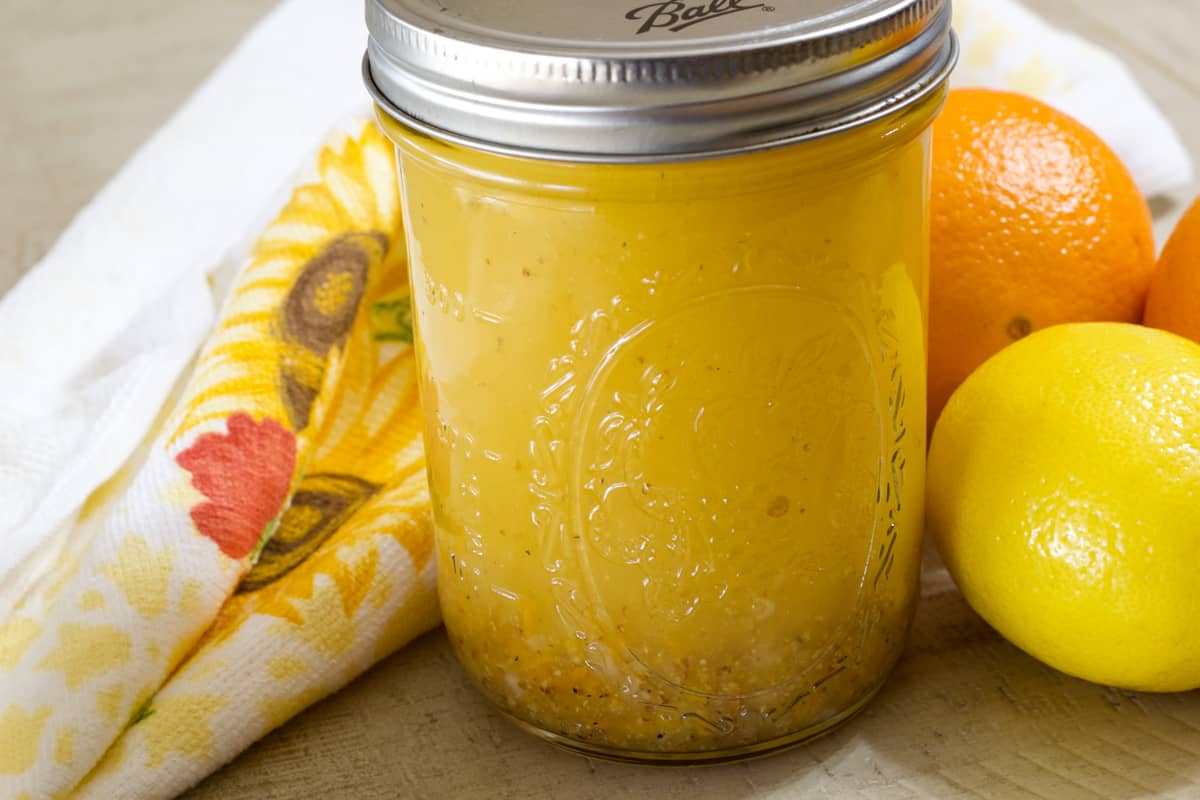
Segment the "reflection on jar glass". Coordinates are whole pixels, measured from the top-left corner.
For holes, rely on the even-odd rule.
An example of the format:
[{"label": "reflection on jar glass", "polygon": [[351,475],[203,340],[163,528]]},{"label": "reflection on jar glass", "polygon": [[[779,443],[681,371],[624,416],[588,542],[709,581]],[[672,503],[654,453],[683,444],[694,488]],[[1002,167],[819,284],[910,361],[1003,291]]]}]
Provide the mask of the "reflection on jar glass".
[{"label": "reflection on jar glass", "polygon": [[[875,693],[901,652],[917,596],[925,445],[925,323],[929,125],[944,96],[943,77],[953,50],[940,3],[891,3],[933,15],[904,17],[916,31],[942,24],[920,94],[827,131],[703,154],[583,157],[472,142],[407,116],[383,88],[381,121],[397,146],[408,237],[430,480],[438,529],[439,588],[446,625],[460,659],[487,695],[512,718],[546,738],[595,755],[650,761],[719,760],[768,751],[818,735],[855,712]],[[387,19],[402,15],[406,2],[391,2]]]}]

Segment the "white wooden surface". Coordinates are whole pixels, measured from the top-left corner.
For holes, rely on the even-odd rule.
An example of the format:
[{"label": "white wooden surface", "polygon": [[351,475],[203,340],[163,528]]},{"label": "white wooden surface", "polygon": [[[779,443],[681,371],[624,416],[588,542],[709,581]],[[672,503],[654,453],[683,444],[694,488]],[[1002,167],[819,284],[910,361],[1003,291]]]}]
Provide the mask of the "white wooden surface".
[{"label": "white wooden surface", "polygon": [[[469,686],[440,632],[427,636],[265,739],[188,795],[189,800],[435,798],[808,798],[1007,797],[1080,798],[1200,797],[1200,694],[1157,696],[1117,692],[1060,676],[1004,643],[968,609],[938,565],[928,565],[924,600],[907,654],[879,699],[851,725],[823,741],[780,757],[724,768],[657,770],[609,765],[563,754],[523,735],[492,713]],[[127,0],[68,4],[26,0],[0,0],[0,292],[37,261],[70,218],[269,7],[272,0],[212,0],[204,4]],[[1038,11],[1120,53],[1179,128],[1193,154],[1200,155],[1200,0],[1029,0]],[[1198,186],[1153,201],[1161,240]]]}]

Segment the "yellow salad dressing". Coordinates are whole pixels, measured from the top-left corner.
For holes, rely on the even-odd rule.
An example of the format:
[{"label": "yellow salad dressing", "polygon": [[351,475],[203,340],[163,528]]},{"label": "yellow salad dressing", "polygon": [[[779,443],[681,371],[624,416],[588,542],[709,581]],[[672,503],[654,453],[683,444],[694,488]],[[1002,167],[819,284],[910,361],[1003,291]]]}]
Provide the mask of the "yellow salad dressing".
[{"label": "yellow salad dressing", "polygon": [[713,762],[769,752],[815,737],[855,714],[878,690],[903,650],[917,595],[923,522],[930,124],[942,104],[956,53],[948,0],[692,0],[589,4],[547,0],[368,0],[364,78],[398,158],[444,622],[459,660],[489,699],[528,732],[589,755],[643,762]]},{"label": "yellow salad dressing", "polygon": [[506,712],[546,731],[605,749],[686,753],[744,747],[826,724],[871,696],[900,652],[913,607],[921,537],[924,450],[926,211],[922,202],[929,142],[923,127],[940,97],[904,117],[801,146],[712,161],[628,166],[548,163],[466,151],[392,128],[400,147],[422,372],[431,486],[438,523],[440,593],[447,628],[466,667]]}]

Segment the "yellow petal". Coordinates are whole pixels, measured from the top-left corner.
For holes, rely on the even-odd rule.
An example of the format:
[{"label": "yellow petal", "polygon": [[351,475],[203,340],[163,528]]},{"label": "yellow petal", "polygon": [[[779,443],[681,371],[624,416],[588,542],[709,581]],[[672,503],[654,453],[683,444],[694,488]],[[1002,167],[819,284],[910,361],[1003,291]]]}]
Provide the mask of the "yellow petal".
[{"label": "yellow petal", "polygon": [[146,619],[154,619],[166,610],[168,603],[168,594],[175,555],[173,550],[153,550],[145,538],[132,532],[121,540],[116,560],[101,567],[100,572],[110,578],[122,592],[130,606]]},{"label": "yellow petal", "polygon": [[15,619],[0,626],[0,670],[11,670],[19,661],[42,630],[35,621],[28,619]]},{"label": "yellow petal", "polygon": [[0,717],[0,775],[18,775],[29,769],[37,759],[39,742],[44,726],[51,713],[51,706],[44,706],[31,713],[19,706],[13,704]]},{"label": "yellow petal", "polygon": [[68,688],[76,689],[93,677],[124,665],[129,660],[131,647],[129,636],[123,631],[115,627],[106,625],[85,625],[66,623],[58,628],[59,640],[57,646],[39,663],[39,669],[47,671],[58,671],[64,674]]}]

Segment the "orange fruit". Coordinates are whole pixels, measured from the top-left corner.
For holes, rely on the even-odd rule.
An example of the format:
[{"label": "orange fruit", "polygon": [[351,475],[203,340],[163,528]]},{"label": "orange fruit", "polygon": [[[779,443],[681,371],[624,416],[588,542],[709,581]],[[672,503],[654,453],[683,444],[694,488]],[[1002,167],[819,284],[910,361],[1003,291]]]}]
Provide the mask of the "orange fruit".
[{"label": "orange fruit", "polygon": [[1166,330],[1200,343],[1200,197],[1181,219],[1164,249],[1151,284],[1146,306],[1144,322],[1149,326]]},{"label": "orange fruit", "polygon": [[932,236],[930,298],[929,430],[954,390],[983,362],[1009,344],[1039,329],[1062,323],[1094,321],[1140,322],[1155,263],[1152,220],[1148,206],[1124,164],[1096,134],[1069,116],[1031,98],[1008,92],[969,89],[952,91],[933,132]]}]

